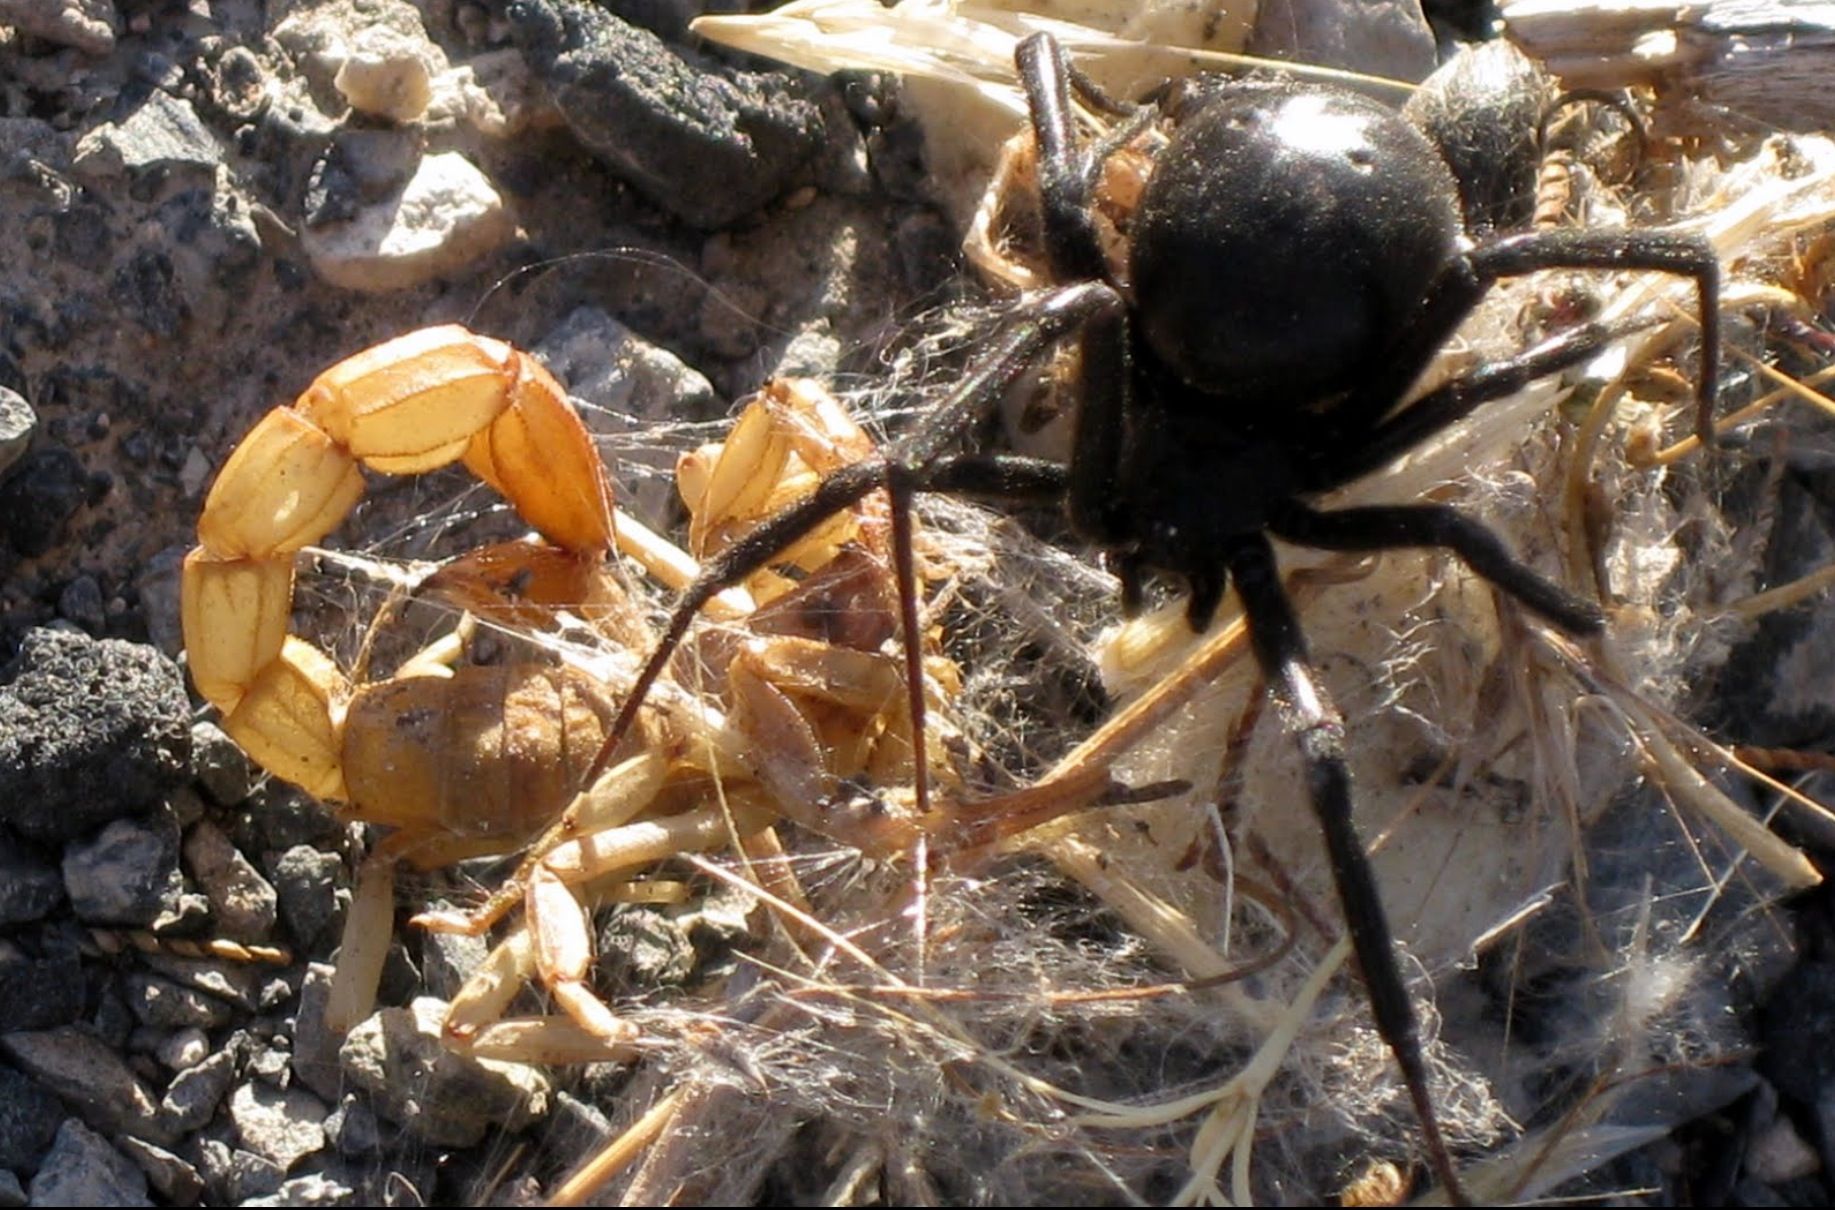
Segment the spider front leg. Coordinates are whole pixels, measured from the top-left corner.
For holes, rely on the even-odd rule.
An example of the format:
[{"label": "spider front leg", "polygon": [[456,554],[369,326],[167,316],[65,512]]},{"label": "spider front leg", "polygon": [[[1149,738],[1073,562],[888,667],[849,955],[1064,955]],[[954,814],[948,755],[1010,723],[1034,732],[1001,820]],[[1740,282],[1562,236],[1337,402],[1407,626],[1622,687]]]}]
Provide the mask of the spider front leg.
[{"label": "spider front leg", "polygon": [[1269,531],[1288,541],[1325,550],[1365,552],[1401,547],[1435,547],[1452,551],[1476,574],[1513,596],[1522,604],[1574,635],[1592,635],[1604,629],[1605,617],[1598,606],[1574,596],[1516,559],[1496,535],[1477,521],[1446,505],[1372,506],[1321,512],[1291,500],[1282,502],[1270,515]]},{"label": "spider front leg", "polygon": [[1506,396],[1533,379],[1581,362],[1622,331],[1613,325],[1590,324],[1559,335],[1528,351],[1445,384],[1394,416],[1387,416],[1468,314],[1500,279],[1551,269],[1643,270],[1690,277],[1696,285],[1701,345],[1695,428],[1704,445],[1713,442],[1713,410],[1717,392],[1719,348],[1719,263],[1711,245],[1703,238],[1664,231],[1538,231],[1500,238],[1459,257],[1437,279],[1405,333],[1385,357],[1385,368],[1334,409],[1335,418],[1370,429],[1370,441],[1358,441],[1356,452],[1335,469],[1339,483],[1386,464],[1404,450],[1483,403]]},{"label": "spider front leg", "polygon": [[1417,1017],[1400,972],[1391,931],[1365,850],[1355,829],[1350,774],[1345,754],[1343,720],[1313,669],[1296,613],[1281,585],[1271,546],[1265,535],[1242,537],[1225,556],[1241,599],[1254,652],[1284,727],[1294,736],[1306,768],[1309,796],[1322,829],[1344,918],[1363,976],[1377,1029],[1396,1059],[1420,1124],[1429,1160],[1450,1201],[1467,1204],[1442,1133],[1431,1095]]}]

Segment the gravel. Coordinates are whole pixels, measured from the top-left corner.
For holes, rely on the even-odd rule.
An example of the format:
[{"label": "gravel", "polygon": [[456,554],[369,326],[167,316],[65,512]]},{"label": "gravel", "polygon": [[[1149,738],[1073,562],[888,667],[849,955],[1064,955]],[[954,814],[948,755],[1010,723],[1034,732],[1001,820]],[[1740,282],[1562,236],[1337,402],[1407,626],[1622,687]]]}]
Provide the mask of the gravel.
[{"label": "gravel", "polygon": [[[178,572],[207,486],[243,433],[337,358],[416,325],[461,320],[535,350],[588,406],[589,423],[631,470],[619,489],[647,519],[667,517],[671,451],[630,447],[662,423],[713,423],[767,372],[877,374],[876,352],[900,317],[947,296],[959,271],[956,230],[930,201],[893,93],[863,75],[847,87],[796,72],[746,70],[684,34],[697,3],[447,0],[114,6],[106,0],[0,0],[0,222],[0,1204],[402,1204],[460,1200],[515,1147],[542,1158],[501,1190],[530,1196],[623,1124],[622,1076],[462,1060],[438,1041],[443,1003],[484,956],[482,940],[405,936],[392,957],[381,1009],[344,1039],[323,1028],[323,1005],[352,881],[353,831],[328,808],[259,773],[189,693],[179,665]],[[1835,987],[1813,963],[1786,988],[1765,1027],[1775,1109],[1755,1130],[1752,1198],[1835,1167],[1835,1075],[1819,1049]],[[371,496],[328,545],[428,558],[460,479],[376,482]],[[693,947],[656,914],[633,910],[603,924],[619,979],[655,987],[689,978]],[[1421,53],[1418,23],[1379,36],[1398,74]],[[263,947],[273,963],[210,956],[213,940]]]}]

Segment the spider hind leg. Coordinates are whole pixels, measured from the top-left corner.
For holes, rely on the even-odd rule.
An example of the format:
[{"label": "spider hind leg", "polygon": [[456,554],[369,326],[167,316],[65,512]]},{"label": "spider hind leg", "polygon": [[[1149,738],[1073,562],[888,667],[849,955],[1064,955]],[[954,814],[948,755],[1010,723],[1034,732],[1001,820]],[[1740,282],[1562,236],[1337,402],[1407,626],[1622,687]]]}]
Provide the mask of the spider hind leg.
[{"label": "spider hind leg", "polygon": [[1396,1060],[1418,1120],[1428,1160],[1450,1201],[1467,1204],[1440,1126],[1430,1089],[1418,1019],[1396,960],[1393,936],[1365,849],[1354,825],[1351,777],[1345,752],[1343,720],[1312,666],[1297,615],[1280,582],[1272,548],[1266,536],[1255,534],[1240,539],[1227,553],[1226,562],[1241,599],[1255,656],[1284,728],[1293,735],[1305,767],[1309,797],[1326,841],[1333,878],[1379,1033]]}]

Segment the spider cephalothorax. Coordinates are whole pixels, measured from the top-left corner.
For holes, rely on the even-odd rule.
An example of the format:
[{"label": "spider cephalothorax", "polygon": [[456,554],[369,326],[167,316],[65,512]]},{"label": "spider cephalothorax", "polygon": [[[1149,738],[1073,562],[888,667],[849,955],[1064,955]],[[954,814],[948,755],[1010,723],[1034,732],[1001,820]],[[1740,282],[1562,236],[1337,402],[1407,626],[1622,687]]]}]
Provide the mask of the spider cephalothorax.
[{"label": "spider cephalothorax", "polygon": [[[1168,573],[1188,585],[1193,629],[1207,627],[1227,586],[1238,589],[1259,666],[1284,726],[1295,736],[1378,1028],[1395,1055],[1422,1126],[1429,1158],[1451,1198],[1462,1198],[1428,1090],[1419,1032],[1364,850],[1354,828],[1342,722],[1313,669],[1295,611],[1279,581],[1271,537],[1326,550],[1441,547],[1526,607],[1574,635],[1600,631],[1603,611],[1534,573],[1489,530],[1446,505],[1418,503],[1321,511],[1310,500],[1380,468],[1485,403],[1596,354],[1617,332],[1597,323],[1570,329],[1514,356],[1479,364],[1410,401],[1410,388],[1497,279],[1549,268],[1652,270],[1691,277],[1697,285],[1702,341],[1697,430],[1707,433],[1716,382],[1718,262],[1703,239],[1662,231],[1545,231],[1472,241],[1461,215],[1471,211],[1447,156],[1409,119],[1358,96],[1321,86],[1208,79],[1172,89],[1143,107],[1118,104],[1073,72],[1048,34],[1021,42],[1017,59],[1030,107],[1048,287],[1030,293],[951,393],[877,457],[830,472],[811,495],[768,520],[709,563],[678,600],[665,635],[616,721],[602,764],[701,606],[839,509],[882,487],[890,493],[916,743],[923,743],[908,507],[919,490],[1061,503],[1078,533],[1110,555],[1133,602],[1147,573]],[[1068,462],[960,452],[980,418],[1052,348],[1076,342],[1078,413]],[[1106,162],[1157,122],[1167,128],[1117,256],[1097,195]],[[1092,108],[1121,118],[1116,134],[1084,146],[1073,125],[1073,90]]]}]

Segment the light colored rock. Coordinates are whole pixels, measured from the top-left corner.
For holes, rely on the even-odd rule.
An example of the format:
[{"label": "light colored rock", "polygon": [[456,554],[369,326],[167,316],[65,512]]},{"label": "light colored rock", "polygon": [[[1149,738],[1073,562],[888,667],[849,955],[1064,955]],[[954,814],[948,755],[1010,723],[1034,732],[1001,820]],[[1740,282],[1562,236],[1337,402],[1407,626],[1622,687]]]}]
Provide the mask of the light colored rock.
[{"label": "light colored rock", "polygon": [[358,32],[334,78],[334,85],[353,110],[397,122],[410,122],[422,117],[432,95],[432,47],[424,38],[416,39],[386,28],[372,28]]},{"label": "light colored rock", "polygon": [[182,851],[187,866],[211,904],[221,936],[235,940],[255,942],[267,939],[277,918],[277,896],[275,890],[218,827],[206,820],[194,825],[185,836]]},{"label": "light colored rock", "polygon": [[322,1125],[329,1112],[328,1106],[303,1089],[280,1090],[258,1082],[250,1082],[237,1087],[229,1098],[228,1114],[243,1148],[272,1162],[285,1173],[302,1159],[324,1148],[327,1139]]},{"label": "light colored rock", "polygon": [[61,45],[71,46],[87,54],[100,57],[113,52],[119,27],[119,18],[112,0],[0,0],[0,26],[12,26],[19,32]]},{"label": "light colored rock", "polygon": [[435,76],[431,83],[432,95],[422,122],[431,127],[466,125],[488,138],[501,139],[532,129],[562,126],[565,120],[529,69],[520,52],[512,49],[482,52],[465,63]]},{"label": "light colored rock", "polygon": [[384,1009],[352,1029],[339,1053],[347,1086],[370,1095],[377,1114],[433,1146],[471,1146],[494,1130],[516,1131],[547,1112],[551,1084],[541,1072],[527,1065],[472,1058],[446,1049],[440,1031],[447,1004],[431,997],[419,997],[407,1008]]},{"label": "light colored rock", "polygon": [[167,1068],[176,1072],[192,1069],[205,1060],[211,1052],[208,1035],[199,1027],[187,1026],[175,1030],[160,1042],[154,1056]]},{"label": "light colored rock", "polygon": [[1256,9],[1255,26],[1247,46],[1250,53],[1322,66],[1339,67],[1410,82],[1424,79],[1436,66],[1436,46],[1418,0],[1263,0]]},{"label": "light colored rock", "polygon": [[456,270],[495,251],[512,236],[516,227],[500,196],[482,172],[458,152],[426,156],[400,192],[362,209],[348,221],[305,230],[301,242],[317,274],[332,285],[374,294],[409,288]]},{"label": "light colored rock", "polygon": [[406,0],[327,0],[286,17],[272,30],[272,39],[300,69],[314,93],[327,100],[339,90],[335,83],[337,75],[353,54],[362,53],[367,40],[387,38],[399,46],[411,47],[428,64],[430,74],[437,74],[448,67],[444,54],[429,40],[419,11]]},{"label": "light colored rock", "polygon": [[0,475],[24,453],[38,424],[36,414],[27,401],[13,390],[0,385]]},{"label": "light colored rock", "polygon": [[209,460],[195,445],[188,452],[180,473],[181,488],[187,499],[196,499],[200,496],[212,470]]},{"label": "light colored rock", "polygon": [[79,918],[92,924],[144,927],[175,905],[183,885],[177,866],[177,836],[173,829],[135,819],[119,819],[109,824],[92,839],[66,846],[62,866],[65,889]]}]

